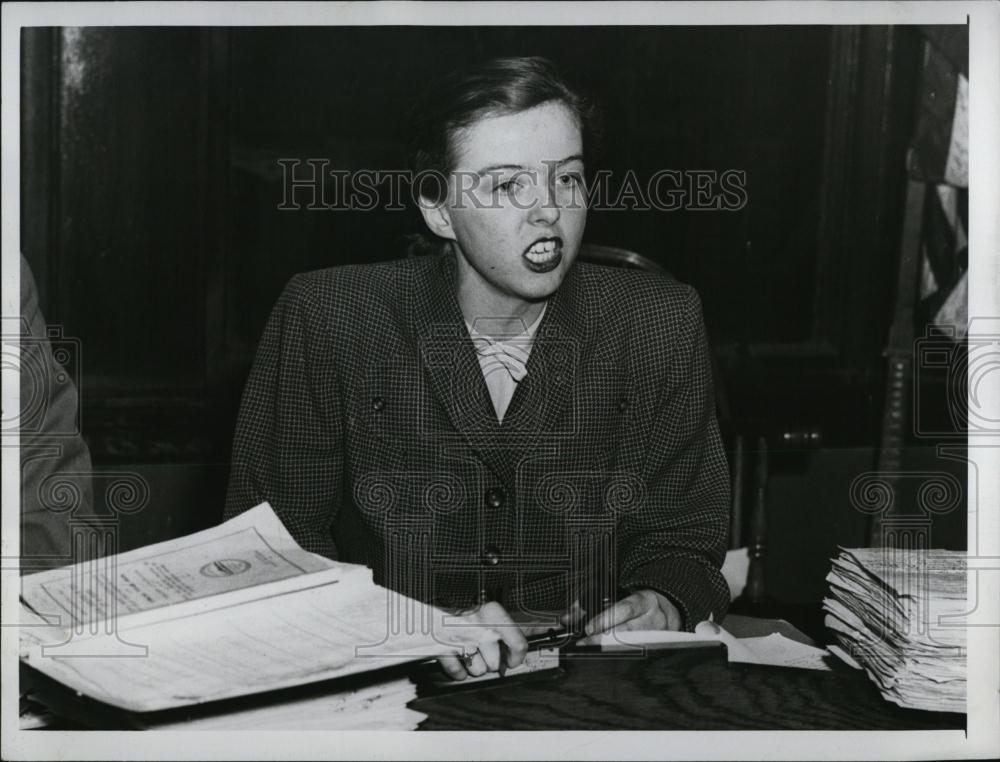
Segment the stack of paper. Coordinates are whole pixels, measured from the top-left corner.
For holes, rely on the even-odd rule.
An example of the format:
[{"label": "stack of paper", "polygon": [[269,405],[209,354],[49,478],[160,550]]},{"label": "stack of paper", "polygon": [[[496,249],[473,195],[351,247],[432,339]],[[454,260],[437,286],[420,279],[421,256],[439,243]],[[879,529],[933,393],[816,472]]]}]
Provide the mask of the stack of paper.
[{"label": "stack of paper", "polygon": [[863,668],[887,699],[907,708],[941,711],[966,712],[966,659],[964,618],[966,607],[966,553],[934,550],[907,550],[888,547],[842,550],[826,580],[830,583],[830,596],[824,600],[825,624],[834,631],[841,647],[830,649],[851,665]]},{"label": "stack of paper", "polygon": [[356,689],[278,703],[272,702],[265,706],[184,720],[173,723],[160,723],[151,727],[157,730],[177,729],[186,730],[414,730],[426,718],[425,714],[408,708],[407,704],[417,698],[416,685],[406,677]]},{"label": "stack of paper", "polygon": [[186,537],[91,562],[22,577],[20,647],[23,662],[91,698],[134,712],[150,712],[297,686],[446,654],[472,652],[487,630],[375,585],[367,567],[334,562],[300,549],[266,503],[219,526]]}]

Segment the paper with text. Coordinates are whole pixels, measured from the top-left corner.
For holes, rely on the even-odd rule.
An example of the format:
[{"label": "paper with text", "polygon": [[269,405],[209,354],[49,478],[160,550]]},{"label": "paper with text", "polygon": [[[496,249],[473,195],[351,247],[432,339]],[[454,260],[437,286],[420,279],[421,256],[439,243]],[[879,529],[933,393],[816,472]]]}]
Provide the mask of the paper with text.
[{"label": "paper with text", "polygon": [[278,581],[330,568],[335,562],[303,550],[298,546],[268,505],[264,503],[221,525],[181,538],[135,550],[113,557],[25,576],[22,580],[22,600],[36,612],[66,627],[94,621],[103,621]]},{"label": "paper with text", "polygon": [[244,529],[266,540],[265,547],[281,550],[282,559],[295,558],[298,567],[320,565],[320,570],[287,577],[289,566],[269,566],[263,584],[220,592],[211,582],[179,595],[180,601],[118,617],[111,629],[40,626],[41,618],[22,605],[21,656],[27,663],[60,682],[101,701],[133,711],[144,712],[216,700],[324,680],[442,654],[474,650],[475,644],[491,634],[490,629],[471,625],[463,620],[373,584],[370,568],[321,559],[312,561],[282,544],[281,532],[273,533],[273,512],[265,505],[248,523],[234,520],[219,527],[207,544],[203,533],[145,549],[146,553],[128,558],[128,563],[175,557],[177,574],[187,573],[205,558],[234,558],[236,548],[246,548]]}]

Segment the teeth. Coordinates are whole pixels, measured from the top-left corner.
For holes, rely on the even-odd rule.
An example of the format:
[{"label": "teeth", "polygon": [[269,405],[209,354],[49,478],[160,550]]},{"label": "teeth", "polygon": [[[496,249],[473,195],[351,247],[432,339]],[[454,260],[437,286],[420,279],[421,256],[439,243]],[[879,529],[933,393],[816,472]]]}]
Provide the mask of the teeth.
[{"label": "teeth", "polygon": [[540,241],[531,246],[526,255],[531,262],[540,263],[550,259],[552,254],[556,251],[557,246],[556,241],[550,240],[545,241]]},{"label": "teeth", "polygon": [[544,252],[530,251],[524,256],[532,262],[538,264],[554,259],[558,254],[554,251],[542,251]]}]

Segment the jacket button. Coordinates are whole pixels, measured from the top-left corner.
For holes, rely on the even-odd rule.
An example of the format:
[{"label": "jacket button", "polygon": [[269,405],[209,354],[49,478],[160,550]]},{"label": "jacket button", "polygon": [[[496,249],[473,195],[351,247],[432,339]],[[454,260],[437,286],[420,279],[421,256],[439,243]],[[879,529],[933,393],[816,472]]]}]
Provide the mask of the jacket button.
[{"label": "jacket button", "polygon": [[484,549],[480,557],[480,562],[483,567],[494,567],[499,565],[500,561],[500,550],[493,545],[487,545]]},{"label": "jacket button", "polygon": [[625,412],[628,408],[630,404],[628,398],[622,398],[618,404],[618,410],[621,412]]},{"label": "jacket button", "polygon": [[384,400],[380,397],[373,397],[371,405],[373,411],[378,412],[382,411],[385,406]]},{"label": "jacket button", "polygon": [[486,500],[487,506],[493,509],[498,509],[502,507],[504,503],[504,496],[503,492],[497,489],[490,489],[486,494]]}]

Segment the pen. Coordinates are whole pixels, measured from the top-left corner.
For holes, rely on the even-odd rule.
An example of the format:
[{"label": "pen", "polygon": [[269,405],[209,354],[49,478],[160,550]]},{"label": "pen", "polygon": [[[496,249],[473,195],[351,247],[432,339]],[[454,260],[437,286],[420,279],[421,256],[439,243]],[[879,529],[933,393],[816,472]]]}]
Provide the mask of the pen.
[{"label": "pen", "polygon": [[[561,648],[576,642],[585,636],[584,630],[573,630],[565,628],[551,628],[545,632],[532,635],[526,637],[528,652],[552,648]],[[502,678],[507,670],[508,649],[505,643],[500,643],[501,655],[499,673]]]},{"label": "pen", "polygon": [[585,637],[585,633],[582,629],[552,628],[545,632],[526,637],[529,651],[555,647],[556,648],[571,644]]},{"label": "pen", "polygon": [[[550,628],[544,632],[534,634],[526,637],[528,652],[553,648],[561,648],[573,644],[587,636],[582,623],[573,628],[564,627],[556,628]],[[501,641],[500,646],[500,663],[498,672],[501,677],[505,675],[509,654],[509,650],[506,644]],[[481,588],[478,595],[479,606],[485,605],[490,599],[485,589]],[[602,596],[602,607],[606,608],[614,602],[609,596]]]},{"label": "pen", "polygon": [[[553,648],[560,648],[573,644],[587,636],[582,622],[572,629],[566,627],[558,628],[551,628],[544,632],[532,635],[527,637],[528,651],[532,651]],[[505,644],[501,642],[501,677],[506,666],[507,648]],[[601,611],[608,608],[615,602],[611,596],[604,595],[601,602]]]}]

